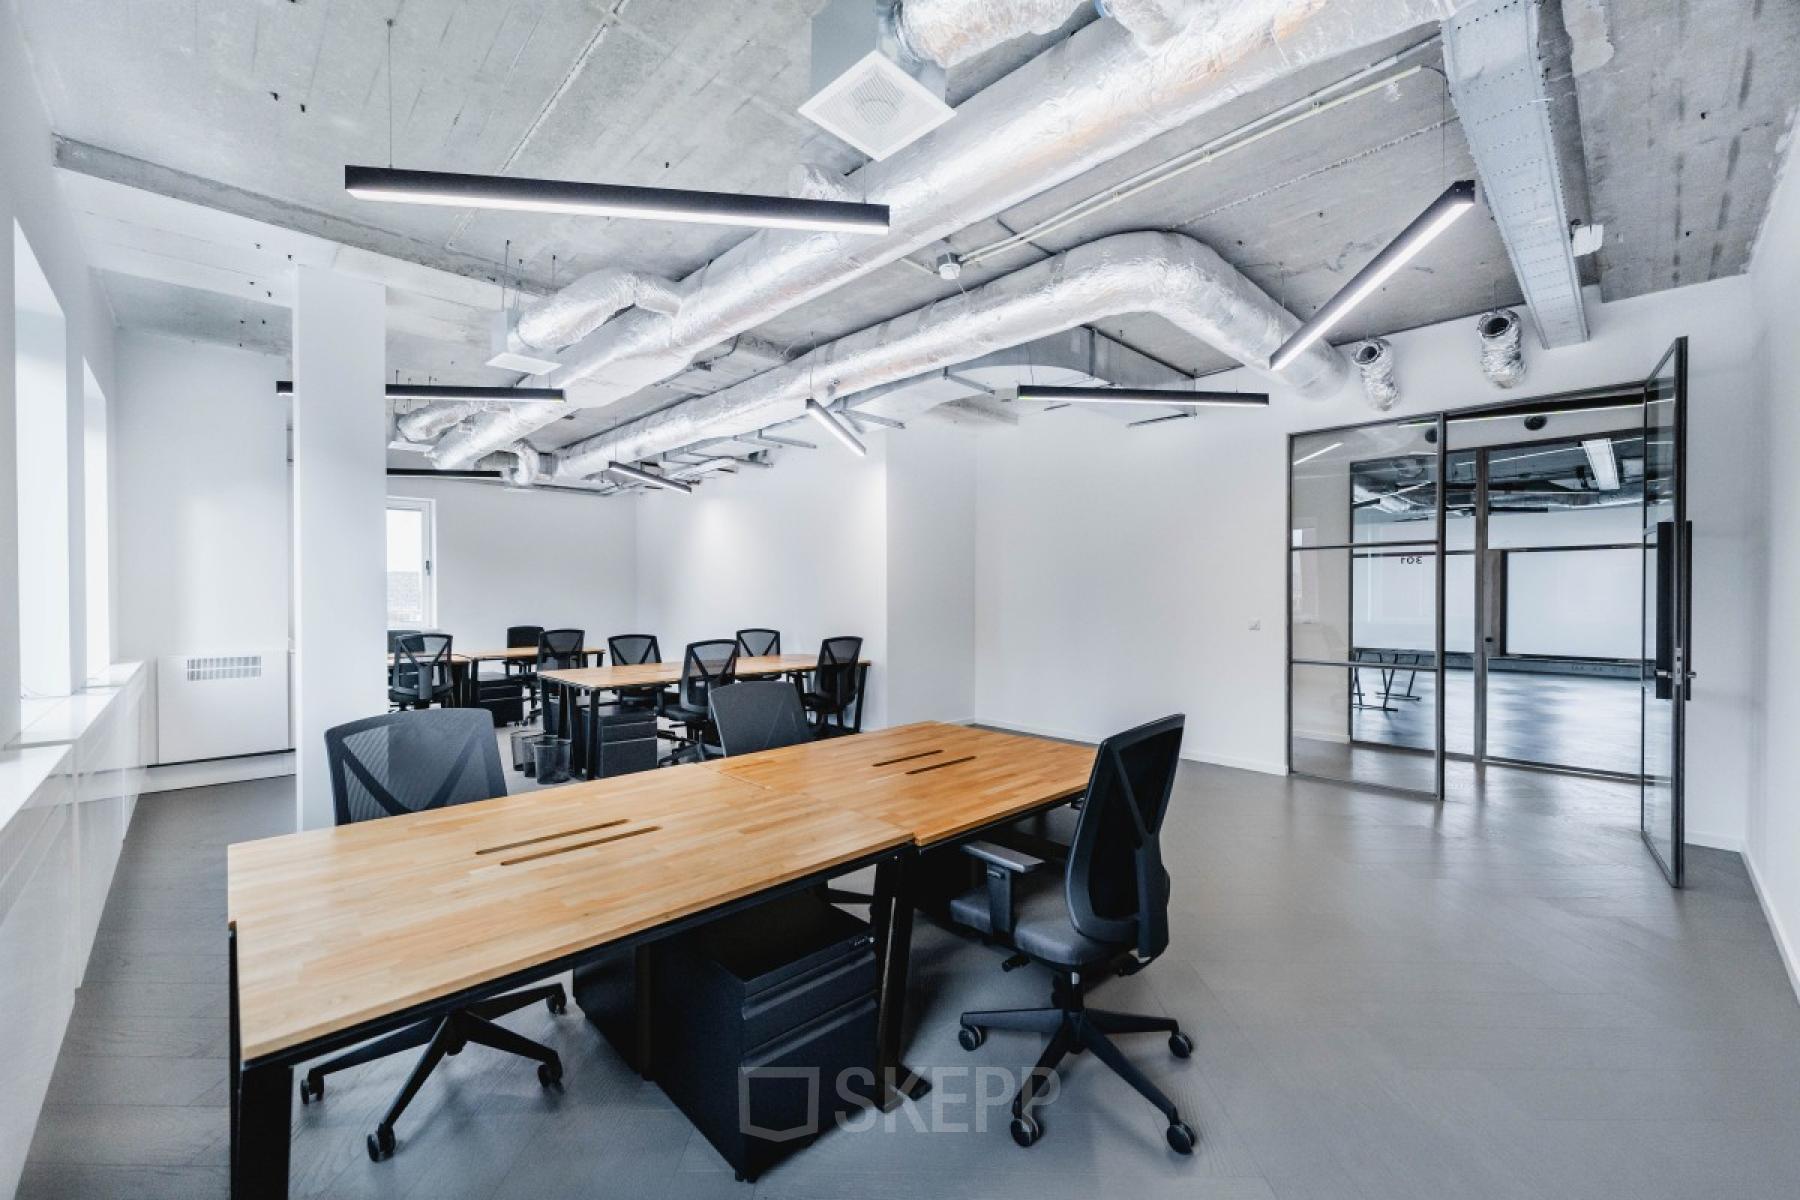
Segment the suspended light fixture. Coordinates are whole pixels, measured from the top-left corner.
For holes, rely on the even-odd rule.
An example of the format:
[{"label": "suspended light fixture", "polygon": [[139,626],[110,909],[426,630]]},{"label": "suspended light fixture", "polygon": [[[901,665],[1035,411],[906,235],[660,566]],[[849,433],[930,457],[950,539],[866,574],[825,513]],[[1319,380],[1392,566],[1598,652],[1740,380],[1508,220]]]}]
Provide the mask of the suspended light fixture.
[{"label": "suspended light fixture", "polygon": [[866,448],[848,427],[840,416],[820,404],[815,400],[809,398],[806,403],[806,413],[845,446],[860,457],[866,456]]},{"label": "suspended light fixture", "polygon": [[[559,388],[528,388],[497,386],[462,386],[428,385],[394,383],[386,385],[385,394],[388,399],[435,401],[560,402],[566,401],[565,391]],[[288,380],[279,380],[276,384],[276,395],[289,396],[294,395],[294,383]]]},{"label": "suspended light fixture", "polygon": [[358,199],[424,205],[572,214],[620,218],[881,235],[889,231],[889,211],[886,205],[537,179],[349,165],[345,166],[345,190]]},{"label": "suspended light fixture", "polygon": [[1309,346],[1322,337],[1476,203],[1476,183],[1471,180],[1462,180],[1452,184],[1307,321],[1275,352],[1270,362],[1271,369],[1279,371],[1287,366]]},{"label": "suspended light fixture", "polygon": [[1223,406],[1267,406],[1270,396],[1265,393],[1138,388],[1043,386],[1021,384],[1016,389],[1016,400],[1071,403],[1151,405],[1182,407]]},{"label": "suspended light fixture", "polygon": [[614,461],[608,464],[605,473],[637,483],[688,494],[693,490],[691,485],[642,469]]}]

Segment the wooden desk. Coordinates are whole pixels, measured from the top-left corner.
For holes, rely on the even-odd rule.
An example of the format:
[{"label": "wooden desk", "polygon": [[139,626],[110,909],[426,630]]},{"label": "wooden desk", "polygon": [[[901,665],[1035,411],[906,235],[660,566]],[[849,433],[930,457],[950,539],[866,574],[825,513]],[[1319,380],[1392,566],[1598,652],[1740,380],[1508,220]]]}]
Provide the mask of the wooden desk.
[{"label": "wooden desk", "polygon": [[1070,800],[1085,789],[1094,764],[1094,748],[963,726],[927,722],[705,763],[706,768],[776,791],[804,793],[837,806],[853,808],[906,830],[921,849]]},{"label": "wooden desk", "polygon": [[[626,688],[665,686],[680,682],[682,662],[670,662],[605,666],[540,672],[540,678],[573,688],[592,691],[614,691]],[[739,677],[756,677],[803,673],[815,670],[818,664],[817,653],[764,656],[740,656],[737,661],[736,672]],[[861,658],[858,665],[867,666],[869,661]]]},{"label": "wooden desk", "polygon": [[696,764],[381,820],[233,845],[228,850],[228,912],[232,930],[234,1194],[261,1197],[286,1195],[293,1065],[582,963],[597,951],[665,935],[762,898],[878,862],[908,844],[907,833],[855,809],[753,785]]}]

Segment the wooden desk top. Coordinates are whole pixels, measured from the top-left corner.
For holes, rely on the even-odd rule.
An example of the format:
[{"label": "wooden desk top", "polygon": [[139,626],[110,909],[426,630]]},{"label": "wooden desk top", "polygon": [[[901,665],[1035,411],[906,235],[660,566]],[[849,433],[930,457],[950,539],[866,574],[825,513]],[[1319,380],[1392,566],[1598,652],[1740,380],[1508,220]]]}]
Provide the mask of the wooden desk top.
[{"label": "wooden desk top", "polygon": [[903,845],[909,834],[857,809],[760,787],[694,764],[414,814],[231,845],[228,850],[228,912],[236,928],[242,1056],[250,1061],[768,889]]},{"label": "wooden desk top", "polygon": [[[471,661],[469,657],[453,652],[449,657],[450,663],[465,665]],[[390,668],[396,665],[396,661],[399,656],[390,652],[387,656],[387,663]],[[420,659],[420,666],[429,666],[429,656]]]},{"label": "wooden desk top", "polygon": [[[594,690],[668,685],[679,681],[682,665],[680,661],[659,663],[618,665],[541,672],[540,677],[549,681]],[[819,656],[815,653],[766,656],[741,656],[736,664],[738,677],[776,675],[815,670]]]},{"label": "wooden desk top", "polygon": [[1089,781],[1096,752],[1090,747],[955,725],[927,722],[704,763],[705,768],[778,792],[807,794],[837,807],[854,809],[906,830],[919,846],[929,846],[1083,792]]}]

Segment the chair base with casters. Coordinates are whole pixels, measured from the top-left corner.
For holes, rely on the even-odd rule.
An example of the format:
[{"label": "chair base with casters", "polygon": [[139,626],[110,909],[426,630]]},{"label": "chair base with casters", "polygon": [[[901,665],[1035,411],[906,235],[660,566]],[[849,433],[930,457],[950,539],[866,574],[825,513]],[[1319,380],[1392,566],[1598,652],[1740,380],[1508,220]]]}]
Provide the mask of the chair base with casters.
[{"label": "chair base with casters", "polygon": [[456,1055],[468,1044],[480,1045],[537,1061],[539,1083],[546,1088],[559,1088],[563,1071],[557,1052],[498,1024],[495,1019],[542,1000],[553,1015],[565,1013],[568,999],[561,983],[511,993],[471,1005],[434,1021],[424,1021],[365,1044],[308,1069],[298,1085],[302,1104],[324,1099],[326,1075],[423,1045],[425,1050],[366,1143],[369,1157],[376,1162],[391,1156],[396,1147],[395,1125],[431,1073],[446,1055]]},{"label": "chair base with casters", "polygon": [[1192,1042],[1174,1019],[1087,1008],[1082,977],[1077,971],[1056,975],[1050,1008],[976,1011],[962,1013],[958,1040],[965,1050],[973,1051],[982,1045],[989,1029],[1038,1033],[1050,1040],[1013,1101],[1010,1133],[1017,1144],[1028,1148],[1041,1138],[1044,1128],[1031,1109],[1041,1095],[1045,1081],[1070,1052],[1089,1051],[1154,1106],[1167,1118],[1166,1140],[1173,1151],[1190,1155],[1198,1141],[1194,1130],[1182,1118],[1174,1102],[1117,1047],[1111,1035],[1158,1033],[1167,1035],[1170,1052],[1182,1060],[1192,1055]]}]

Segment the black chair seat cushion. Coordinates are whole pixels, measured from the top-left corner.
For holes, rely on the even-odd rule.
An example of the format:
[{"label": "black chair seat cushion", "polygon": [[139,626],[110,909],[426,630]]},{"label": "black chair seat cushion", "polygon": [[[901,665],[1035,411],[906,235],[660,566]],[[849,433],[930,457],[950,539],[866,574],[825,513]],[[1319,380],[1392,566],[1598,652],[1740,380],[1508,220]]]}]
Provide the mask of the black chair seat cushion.
[{"label": "black chair seat cushion", "polygon": [[802,702],[805,708],[812,711],[818,711],[835,714],[848,706],[847,704],[814,692],[807,692],[802,695]]},{"label": "black chair seat cushion", "polygon": [[[1127,948],[1091,940],[1077,931],[1071,922],[1063,895],[1064,879],[1059,871],[1043,870],[1016,878],[1013,883],[1015,922],[1011,943],[1022,953],[1051,966],[1078,969],[1110,960]],[[952,899],[950,909],[953,921],[986,933],[992,932],[987,891],[984,886]]]}]

